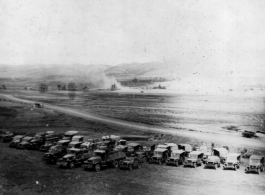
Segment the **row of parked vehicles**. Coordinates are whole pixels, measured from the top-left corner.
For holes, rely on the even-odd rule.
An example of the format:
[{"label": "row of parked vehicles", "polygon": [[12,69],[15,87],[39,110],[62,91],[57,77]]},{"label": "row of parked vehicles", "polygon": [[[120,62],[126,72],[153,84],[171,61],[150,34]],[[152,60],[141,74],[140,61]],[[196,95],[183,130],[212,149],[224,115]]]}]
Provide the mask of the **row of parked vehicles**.
[{"label": "row of parked vehicles", "polygon": [[[111,166],[116,168],[133,170],[135,168],[140,168],[143,163],[152,163],[172,165],[177,167],[181,165],[185,167],[195,167],[204,165],[204,168],[212,168],[217,169],[223,165],[223,169],[231,169],[236,170],[240,168],[241,162],[241,153],[229,153],[229,148],[226,146],[218,148],[214,148],[210,151],[204,146],[197,147],[194,149],[190,144],[177,144],[173,143],[157,144],[147,142],[143,143],[138,142],[132,143],[127,143],[127,141],[120,138],[120,136],[104,136],[100,139],[92,139],[84,140],[84,136],[78,135],[79,131],[69,131],[62,134],[57,134],[51,130],[43,133],[19,135],[11,135],[11,133],[5,133],[1,132],[0,139],[4,134],[8,134],[10,138],[4,140],[7,141],[11,141],[8,147],[14,147],[18,149],[33,149],[47,152],[43,156],[42,160],[50,164],[57,164],[60,168],[65,167],[72,169],[78,166],[82,166],[85,170],[92,169],[98,172],[104,167]],[[246,173],[255,172],[259,173],[263,171],[265,166],[263,156],[252,155],[249,160],[249,165],[245,170]]]}]

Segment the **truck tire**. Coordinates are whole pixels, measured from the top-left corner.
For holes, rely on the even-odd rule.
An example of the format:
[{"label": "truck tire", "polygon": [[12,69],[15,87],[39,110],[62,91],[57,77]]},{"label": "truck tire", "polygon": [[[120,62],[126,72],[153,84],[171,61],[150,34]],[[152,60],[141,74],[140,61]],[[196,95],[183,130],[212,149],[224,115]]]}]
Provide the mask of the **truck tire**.
[{"label": "truck tire", "polygon": [[237,166],[234,166],[234,170],[237,171]]},{"label": "truck tire", "polygon": [[138,163],[138,164],[137,168],[140,169],[141,167],[141,163]]},{"label": "truck tire", "polygon": [[195,169],[197,166],[197,164],[195,163],[193,165]]},{"label": "truck tire", "polygon": [[145,163],[147,162],[147,158],[145,157],[143,157],[142,162]]},{"label": "truck tire", "polygon": [[116,168],[120,167],[119,166],[119,165],[118,161],[114,161],[113,163],[113,167]]},{"label": "truck tire", "polygon": [[162,160],[159,160],[158,163],[160,165],[162,165]]},{"label": "truck tire", "polygon": [[179,166],[179,162],[177,160],[175,164],[177,168]]},{"label": "truck tire", "polygon": [[217,167],[217,164],[215,164],[214,168],[216,171]]},{"label": "truck tire", "polygon": [[94,170],[97,172],[99,172],[101,168],[102,167],[98,164],[97,163],[94,167]]},{"label": "truck tire", "polygon": [[123,160],[120,160],[119,163],[119,167],[121,167],[123,162]]},{"label": "truck tire", "polygon": [[128,169],[130,170],[128,171],[132,171],[132,165],[129,165]]},{"label": "truck tire", "polygon": [[74,169],[75,165],[72,161],[69,165],[70,169]]}]

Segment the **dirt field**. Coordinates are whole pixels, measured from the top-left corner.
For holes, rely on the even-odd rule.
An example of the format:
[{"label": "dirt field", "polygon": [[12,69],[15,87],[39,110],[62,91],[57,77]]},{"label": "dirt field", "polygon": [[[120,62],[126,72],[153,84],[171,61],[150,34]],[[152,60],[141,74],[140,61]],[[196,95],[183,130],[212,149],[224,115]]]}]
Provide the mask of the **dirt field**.
[{"label": "dirt field", "polygon": [[[130,172],[125,170],[121,170],[110,168],[97,173],[90,171],[85,171],[81,168],[76,168],[75,170],[61,169],[53,165],[45,165],[41,160],[43,153],[36,151],[25,151],[9,148],[7,143],[2,143],[0,147],[0,194],[91,194],[196,194],[263,194],[265,187],[264,183],[265,179],[265,173],[258,174],[245,174],[244,171],[248,159],[244,159],[244,164],[239,170],[235,171],[230,170],[224,171],[221,168],[217,170],[211,169],[203,169],[203,167],[191,168],[176,167],[152,164],[145,164],[141,169]],[[25,132],[38,132],[52,130],[59,132],[64,132],[68,130],[78,130],[83,135],[87,137],[99,137],[110,134],[121,135],[144,135],[153,136],[157,133],[151,131],[147,132],[127,129],[118,125],[100,123],[91,121],[76,117],[70,116],[47,109],[33,109],[29,106],[22,104],[1,101],[0,104],[0,127],[4,129]],[[51,102],[57,102],[57,105],[66,106],[83,110],[89,109],[97,106],[89,101],[85,107],[77,102],[85,99],[79,98],[72,100],[65,98],[65,101],[56,99]],[[160,142],[173,142],[177,143],[186,142],[194,145],[201,144],[200,139],[193,139],[186,137],[175,136],[168,134]],[[102,105],[103,115],[108,113],[104,106],[103,102],[113,100],[114,103],[120,96],[116,94],[112,95],[111,93],[109,97],[99,97],[93,101],[100,101]],[[156,104],[162,105],[151,98],[155,97],[150,97],[143,100],[139,100],[139,106],[145,107],[153,102],[152,107],[156,109]],[[110,109],[116,110],[121,108],[124,96],[120,97],[123,98],[114,104]],[[250,112],[249,116],[262,117],[262,112]],[[265,155],[264,151],[256,149],[251,152]],[[240,147],[232,146],[231,151],[240,151]],[[236,124],[232,121],[231,123],[218,122],[217,125],[232,124]],[[184,104],[179,104],[178,109],[181,110]],[[89,100],[97,97],[88,96]],[[88,111],[96,112],[96,108]],[[65,102],[73,101],[71,105]],[[212,142],[205,142],[209,146]],[[170,110],[168,105],[166,112]],[[237,114],[240,116],[245,114]],[[207,116],[211,116],[208,112]],[[233,114],[238,112],[234,111]]]}]

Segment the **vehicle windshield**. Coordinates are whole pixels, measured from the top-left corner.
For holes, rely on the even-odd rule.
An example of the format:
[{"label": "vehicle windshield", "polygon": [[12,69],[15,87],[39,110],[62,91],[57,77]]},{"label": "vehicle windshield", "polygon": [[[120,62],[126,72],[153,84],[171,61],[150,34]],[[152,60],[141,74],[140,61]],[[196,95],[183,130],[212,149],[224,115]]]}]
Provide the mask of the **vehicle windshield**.
[{"label": "vehicle windshield", "polygon": [[128,147],[128,151],[134,151],[134,147],[130,146]]},{"label": "vehicle windshield", "polygon": [[181,155],[178,153],[172,153],[171,156],[174,157],[179,157]]},{"label": "vehicle windshield", "polygon": [[154,154],[157,155],[162,156],[163,152],[161,152],[155,151]]},{"label": "vehicle windshield", "polygon": [[76,154],[77,152],[78,151],[69,150],[68,149],[67,154]]},{"label": "vehicle windshield", "polygon": [[73,147],[77,144],[69,144],[68,147],[69,148]]},{"label": "vehicle windshield", "polygon": [[31,139],[30,137],[26,137],[21,140],[23,141],[27,141]]},{"label": "vehicle windshield", "polygon": [[33,138],[38,141],[41,139],[41,136],[39,135],[37,135]]},{"label": "vehicle windshield", "polygon": [[197,159],[198,157],[198,155],[194,154],[190,154],[189,157],[192,158]]},{"label": "vehicle windshield", "polygon": [[260,160],[258,159],[250,159],[250,163],[253,164],[261,163],[260,162]]},{"label": "vehicle windshield", "polygon": [[47,141],[46,140],[45,145],[52,145],[52,141]]},{"label": "vehicle windshield", "polygon": [[216,160],[217,158],[213,156],[208,156],[208,159],[211,160]]},{"label": "vehicle windshield", "polygon": [[126,157],[126,160],[130,161],[134,159],[134,157]]},{"label": "vehicle windshield", "polygon": [[13,141],[14,139],[14,141],[18,141],[22,138],[20,137],[14,137]]},{"label": "vehicle windshield", "polygon": [[94,156],[101,157],[102,157],[103,153],[98,152],[94,152]]},{"label": "vehicle windshield", "polygon": [[238,159],[235,157],[229,156],[231,157],[227,157],[227,161],[236,161]]}]

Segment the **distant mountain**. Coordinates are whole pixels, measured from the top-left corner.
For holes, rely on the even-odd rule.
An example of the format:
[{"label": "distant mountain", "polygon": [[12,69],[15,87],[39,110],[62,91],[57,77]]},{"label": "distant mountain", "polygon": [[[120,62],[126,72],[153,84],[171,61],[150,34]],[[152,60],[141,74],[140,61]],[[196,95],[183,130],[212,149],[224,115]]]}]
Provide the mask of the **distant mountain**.
[{"label": "distant mountain", "polygon": [[173,62],[161,63],[163,62],[149,62],[147,63],[130,63],[122,64],[111,67],[105,71],[106,75],[109,75],[117,77],[182,77],[190,73],[185,69],[185,67]]},{"label": "distant mountain", "polygon": [[78,79],[89,77],[92,71],[93,72],[105,72],[103,71],[107,69],[111,66],[105,65],[88,65],[90,66],[80,64],[68,65],[43,65],[37,64],[39,65],[21,65],[17,66],[7,65],[0,65],[0,78],[21,78],[26,77],[44,79],[50,79],[54,78],[54,79],[62,77],[67,77],[71,79],[76,78],[80,78]]}]

